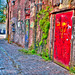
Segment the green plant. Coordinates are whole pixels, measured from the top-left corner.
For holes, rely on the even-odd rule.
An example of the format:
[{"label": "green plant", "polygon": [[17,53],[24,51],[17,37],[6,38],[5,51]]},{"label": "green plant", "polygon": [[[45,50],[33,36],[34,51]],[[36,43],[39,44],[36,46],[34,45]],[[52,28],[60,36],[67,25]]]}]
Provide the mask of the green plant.
[{"label": "green plant", "polygon": [[[32,47],[31,45],[30,49],[27,50],[23,48],[24,49],[22,49],[17,50],[25,54],[37,54],[37,51],[32,48]],[[32,50],[31,51],[31,49],[32,49]]]},{"label": "green plant", "polygon": [[75,74],[75,67],[71,67],[70,70],[70,72]]},{"label": "green plant", "polygon": [[[39,21],[40,28],[42,31],[42,35],[40,43],[39,41],[39,46],[43,45],[44,47],[47,43],[46,39],[47,41],[47,39],[50,26],[49,14],[51,10],[52,12],[52,7],[48,6],[47,6],[45,10],[43,9],[40,11],[39,12],[37,15],[37,16],[40,20]],[[41,16],[41,20],[40,18]]]},{"label": "green plant", "polygon": [[46,61],[51,60],[49,57],[48,53],[48,49],[47,49],[41,53],[37,54],[37,50],[31,49],[33,50],[27,50],[23,48],[24,49],[20,49],[17,51],[23,52],[21,53],[33,55],[34,54],[40,56]]},{"label": "green plant", "polygon": [[14,42],[10,41],[10,45],[11,44]]},{"label": "green plant", "polygon": [[42,39],[39,43],[39,46],[41,46],[43,42]]},{"label": "green plant", "polygon": [[6,8],[4,6],[3,9],[0,9],[0,23],[2,23],[6,21],[6,15],[3,13],[5,9],[6,12]]},{"label": "green plant", "polygon": [[[48,33],[50,28],[50,19],[49,19],[49,13],[50,13],[50,11],[52,11],[52,7],[51,6],[47,6],[45,10],[43,9],[41,11],[38,12],[37,17],[39,18],[35,20],[35,24],[39,21],[40,29],[41,29],[42,35],[40,41],[38,41],[38,45],[36,45],[38,49],[38,47],[41,47],[42,50],[41,50],[41,53],[38,54],[43,57],[42,58],[44,58],[45,60],[49,60],[50,58],[49,58],[49,55],[47,49],[46,50],[47,38],[48,38]],[[38,20],[38,19],[40,19]],[[36,30],[37,30],[37,29]]]},{"label": "green plant", "polygon": [[[37,27],[36,26],[38,21],[39,21],[39,23],[42,34],[40,41],[36,41],[36,50],[34,50],[34,45],[32,45],[29,49],[27,53],[25,52],[27,54],[34,54],[40,56],[44,59],[47,60],[51,60],[51,58],[49,58],[48,49],[46,49],[46,47],[48,35],[49,30],[50,26],[50,22],[49,15],[50,11],[52,11],[52,8],[49,6],[47,6],[45,10],[43,9],[40,11],[39,12],[37,15],[38,19],[35,20],[34,30],[37,31]],[[42,50],[38,55],[37,52],[40,46],[41,48],[42,46]],[[38,20],[39,18],[41,20]],[[34,40],[36,38],[35,36]]]},{"label": "green plant", "polygon": [[48,49],[44,50],[42,50],[42,52],[38,54],[41,56],[41,57],[47,61],[47,60],[51,60],[51,58],[49,58]]},{"label": "green plant", "polygon": [[34,45],[33,44],[29,47],[29,51],[30,50],[34,49]]},{"label": "green plant", "polygon": [[36,50],[33,49],[31,52],[31,54],[36,54],[37,53]]},{"label": "green plant", "polygon": [[[52,12],[52,7],[48,6],[47,6],[45,10],[43,9],[40,11],[39,12],[37,15],[38,19],[40,19],[39,22],[40,28],[42,32],[41,40],[39,42],[39,47],[42,47],[42,52],[38,54],[41,56],[42,56],[42,58],[46,59],[44,60],[49,60],[50,59],[49,56],[48,52],[46,48],[47,41],[49,29],[50,29],[50,23],[49,14],[51,10]],[[35,20],[36,23],[38,20]]]},{"label": "green plant", "polygon": [[20,49],[17,51],[19,51],[26,54],[29,52],[27,50],[23,48],[24,49]]}]

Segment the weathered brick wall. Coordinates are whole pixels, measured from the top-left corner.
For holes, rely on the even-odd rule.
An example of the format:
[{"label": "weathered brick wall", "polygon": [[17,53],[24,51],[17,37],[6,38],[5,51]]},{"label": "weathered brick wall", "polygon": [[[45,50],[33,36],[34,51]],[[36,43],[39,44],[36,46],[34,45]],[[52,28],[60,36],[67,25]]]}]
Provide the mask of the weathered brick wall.
[{"label": "weathered brick wall", "polygon": [[49,45],[50,48],[50,52],[49,50],[51,58],[53,59],[53,57],[54,53],[53,55],[54,51],[53,53],[54,47],[54,34],[55,30],[54,32],[55,28],[55,14],[52,14],[50,18],[50,47]]},{"label": "weathered brick wall", "polygon": [[75,0],[72,0],[71,5],[71,7],[75,7]]},{"label": "weathered brick wall", "polygon": [[[34,17],[35,13],[34,15],[35,11],[34,13],[35,9],[34,11],[35,7],[33,1],[31,4],[31,1],[29,1],[27,6],[25,7],[30,8],[29,12],[30,10],[29,20],[30,18],[30,22],[29,35],[29,46],[27,47],[30,47],[32,45],[33,41],[33,33],[34,21]],[[27,3],[26,2],[26,4],[27,4]]]},{"label": "weathered brick wall", "polygon": [[[33,42],[33,38],[34,34],[33,35],[34,30],[35,18],[35,12],[36,14],[35,10],[36,12],[35,6],[33,0],[31,4],[31,1],[27,0],[17,0],[15,1],[15,5],[11,5],[11,1],[13,0],[10,0],[9,5],[10,5],[9,10],[9,16],[10,18],[11,17],[10,21],[12,18],[16,18],[14,19],[15,21],[14,20],[15,24],[15,28],[14,41],[15,42],[23,46],[25,45],[25,31],[24,30],[25,26],[24,28],[25,24],[25,13],[24,8],[27,7],[27,8],[30,7],[30,12],[31,10],[30,15],[30,24],[29,37],[29,48]],[[10,29],[9,30],[10,34],[9,32],[10,36],[11,41],[12,41],[13,35],[13,33],[11,29],[12,28],[11,25],[10,23]],[[43,0],[45,1],[44,2],[45,7],[49,4],[50,1],[53,1],[51,0],[49,0],[49,1],[48,3],[48,0]],[[20,20],[18,20],[18,13],[19,9],[21,11],[20,16]],[[39,38],[40,34],[40,26],[38,30],[38,35],[37,35]],[[18,27],[18,22],[22,23],[20,25],[20,27]],[[37,0],[34,2],[36,3],[37,1]],[[39,3],[40,1],[40,0],[37,2]],[[11,12],[11,16],[10,16],[10,12]],[[38,5],[39,9],[40,9],[40,8]],[[49,39],[48,38],[48,40],[49,40]]]},{"label": "weathered brick wall", "polygon": [[[24,28],[25,14],[24,10],[25,6],[25,3],[24,5],[25,1],[26,0],[20,0],[20,4],[18,1],[18,0],[15,1],[15,5],[11,5],[11,2],[12,0],[9,2],[9,24],[10,22],[9,27],[10,40],[12,41],[13,35],[11,23],[10,21],[11,21],[12,19],[15,24],[15,29],[14,38],[14,42],[23,46],[24,48],[25,40]],[[18,28],[18,12],[20,8],[21,12],[20,17],[20,21],[21,25],[20,23],[20,28]],[[10,14],[11,11],[11,16]],[[11,17],[11,18],[10,19],[10,17]],[[14,19],[13,20],[13,18],[14,18]],[[21,27],[22,27],[22,28],[21,29]]]},{"label": "weathered brick wall", "polygon": [[[9,21],[10,23],[10,18],[11,6],[11,2],[9,2],[9,14],[8,12],[9,16]],[[10,33],[10,29],[11,31],[10,27],[11,29],[10,24],[9,22],[9,35]]]},{"label": "weathered brick wall", "polygon": [[72,8],[70,9],[75,8],[75,0],[63,0],[61,4],[60,5],[60,0],[53,0],[53,4],[52,2],[54,8],[53,8],[55,13],[55,11],[59,11],[68,9]]},{"label": "weathered brick wall", "polygon": [[60,0],[53,0],[53,5],[58,5],[56,4],[60,3]]},{"label": "weathered brick wall", "polygon": [[[42,40],[41,39],[42,32],[39,25],[39,21],[38,20],[37,27],[37,33],[36,40],[38,41]],[[43,0],[42,3],[43,3],[42,8],[42,9],[46,9],[47,6],[51,6],[49,5],[52,4],[52,0]],[[48,34],[48,35],[46,49],[47,47],[49,51],[50,49],[50,28]],[[39,0],[39,2],[40,2],[40,1]],[[39,8],[40,8],[40,7],[39,6]],[[40,19],[41,19],[41,18],[40,17]]]},{"label": "weathered brick wall", "polygon": [[10,23],[12,15],[10,14],[12,14],[11,9],[12,11],[11,7],[12,9],[11,4],[11,0],[9,3],[9,34],[11,36],[10,34],[12,34],[11,31],[11,25],[10,24],[12,23]]},{"label": "weathered brick wall", "polygon": [[71,47],[71,65],[74,66],[75,64],[75,16],[73,16],[72,19],[73,23],[72,28],[72,34]]}]

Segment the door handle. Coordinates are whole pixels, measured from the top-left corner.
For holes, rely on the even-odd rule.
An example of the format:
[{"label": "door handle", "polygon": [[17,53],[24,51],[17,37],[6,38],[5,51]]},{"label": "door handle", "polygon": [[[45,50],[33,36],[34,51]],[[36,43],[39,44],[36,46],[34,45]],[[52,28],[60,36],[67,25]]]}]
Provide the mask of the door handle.
[{"label": "door handle", "polygon": [[70,39],[65,39],[68,41]]}]

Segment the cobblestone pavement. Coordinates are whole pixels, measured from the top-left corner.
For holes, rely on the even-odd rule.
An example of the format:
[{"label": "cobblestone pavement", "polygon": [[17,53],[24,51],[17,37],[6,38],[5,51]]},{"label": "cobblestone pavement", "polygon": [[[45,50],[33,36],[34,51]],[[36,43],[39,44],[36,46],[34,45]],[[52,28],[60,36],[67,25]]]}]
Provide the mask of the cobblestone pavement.
[{"label": "cobblestone pavement", "polygon": [[52,62],[42,61],[42,58],[40,56],[32,55],[24,55],[17,50],[22,48],[20,47],[18,47],[18,46],[14,44],[14,45],[6,43],[8,42],[4,40],[0,40],[0,75],[70,75],[68,71],[63,68]]}]

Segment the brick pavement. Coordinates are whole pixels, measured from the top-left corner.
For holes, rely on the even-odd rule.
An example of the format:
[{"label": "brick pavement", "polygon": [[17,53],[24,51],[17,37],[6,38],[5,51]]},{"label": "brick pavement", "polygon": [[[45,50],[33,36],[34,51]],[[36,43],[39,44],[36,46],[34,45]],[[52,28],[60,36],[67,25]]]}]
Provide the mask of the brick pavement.
[{"label": "brick pavement", "polygon": [[46,61],[42,61],[42,58],[40,56],[34,55],[24,55],[17,50],[22,48],[20,47],[18,47],[18,46],[14,44],[15,45],[11,44],[8,44],[7,41],[3,40],[0,40],[0,75],[70,75],[68,71],[65,69],[50,61],[51,62]]}]

